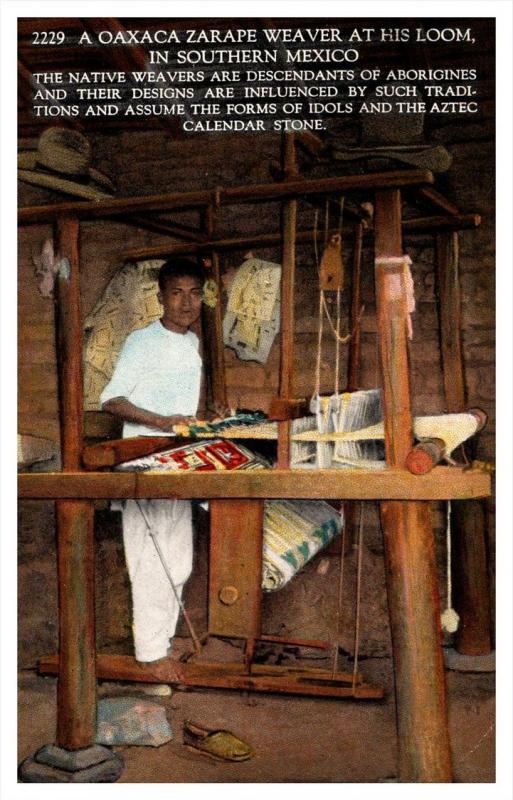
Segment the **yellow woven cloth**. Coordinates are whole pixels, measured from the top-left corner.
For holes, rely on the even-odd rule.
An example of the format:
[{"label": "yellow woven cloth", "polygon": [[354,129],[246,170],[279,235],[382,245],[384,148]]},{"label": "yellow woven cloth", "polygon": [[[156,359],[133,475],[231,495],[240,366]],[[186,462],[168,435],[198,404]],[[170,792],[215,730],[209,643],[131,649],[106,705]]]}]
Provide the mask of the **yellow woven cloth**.
[{"label": "yellow woven cloth", "polygon": [[263,562],[262,579],[262,587],[264,591],[273,591],[281,588],[342,530],[342,518],[338,511],[324,501],[306,500],[281,500],[273,501],[267,500],[264,506]]}]

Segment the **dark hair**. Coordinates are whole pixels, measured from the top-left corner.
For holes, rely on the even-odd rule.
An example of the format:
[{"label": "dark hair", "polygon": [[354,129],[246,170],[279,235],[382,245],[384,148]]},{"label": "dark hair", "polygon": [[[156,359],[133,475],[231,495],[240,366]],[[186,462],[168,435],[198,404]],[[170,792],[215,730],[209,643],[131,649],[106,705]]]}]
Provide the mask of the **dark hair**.
[{"label": "dark hair", "polygon": [[168,282],[175,278],[187,276],[197,278],[202,286],[205,278],[202,268],[195,262],[185,258],[173,258],[168,260],[160,267],[158,275],[158,282],[159,288],[162,292]]}]

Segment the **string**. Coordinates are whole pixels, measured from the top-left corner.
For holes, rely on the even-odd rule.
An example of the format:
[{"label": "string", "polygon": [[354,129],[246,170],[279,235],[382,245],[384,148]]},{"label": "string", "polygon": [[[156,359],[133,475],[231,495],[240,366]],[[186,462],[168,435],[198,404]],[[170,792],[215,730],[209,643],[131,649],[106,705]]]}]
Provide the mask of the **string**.
[{"label": "string", "polygon": [[358,534],[357,584],[356,589],[355,637],[354,638],[354,659],[352,683],[352,690],[354,694],[357,681],[359,649],[360,625],[361,589],[362,559],[363,529],[363,503],[360,503],[359,529]]},{"label": "string", "polygon": [[[338,284],[336,298],[336,309],[337,313],[336,322],[336,334],[335,338],[336,344],[335,362],[334,395],[338,395],[340,368],[340,346],[341,342],[340,331],[341,301],[341,292],[340,283]],[[339,236],[341,236],[343,219],[344,199],[342,196],[340,199],[339,227]]]},{"label": "string", "polygon": [[447,606],[450,610],[452,607],[452,578],[451,555],[451,501],[447,500],[447,524],[446,528],[447,548]]},{"label": "string", "polygon": [[[315,383],[315,396],[319,397],[320,393],[321,373],[321,358],[323,327],[323,293],[319,282],[319,306],[318,315],[319,321],[317,347]],[[316,266],[318,274],[320,275],[319,257],[317,243],[318,209],[315,210],[314,225],[314,247]]]},{"label": "string", "polygon": [[338,668],[339,648],[339,638],[341,625],[342,609],[343,595],[344,569],[346,546],[346,519],[344,518],[342,529],[341,550],[339,571],[338,594],[337,612],[336,633],[336,638],[332,673],[332,677],[334,678]]}]

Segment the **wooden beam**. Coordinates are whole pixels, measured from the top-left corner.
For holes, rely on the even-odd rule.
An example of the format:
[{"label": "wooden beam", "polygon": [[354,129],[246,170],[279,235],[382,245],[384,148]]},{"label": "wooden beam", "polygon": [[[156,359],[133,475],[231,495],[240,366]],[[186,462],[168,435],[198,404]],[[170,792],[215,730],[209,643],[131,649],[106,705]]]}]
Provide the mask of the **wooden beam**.
[{"label": "wooden beam", "polygon": [[[353,687],[347,685],[347,675],[343,673],[334,673],[327,671],[292,671],[284,667],[261,665],[251,665],[251,673],[246,672],[242,664],[226,663],[182,663],[170,660],[154,665],[142,665],[129,656],[97,654],[97,676],[100,680],[175,684],[190,687],[240,690],[306,696],[332,697],[367,700],[379,700],[385,695],[382,687],[358,683]],[[59,668],[57,656],[47,656],[39,660],[38,669],[43,674],[58,674]]]},{"label": "wooden beam", "polygon": [[96,219],[152,211],[168,211],[174,209],[203,208],[211,204],[226,206],[249,202],[277,201],[311,195],[337,193],[369,189],[374,190],[402,186],[413,186],[433,183],[434,177],[430,171],[422,170],[406,170],[400,171],[351,176],[340,176],[328,178],[300,179],[277,183],[254,184],[228,188],[220,187],[214,189],[95,201],[70,201],[59,203],[21,208],[18,213],[19,224],[32,224],[52,221],[62,215],[73,215],[82,220]]},{"label": "wooden beam", "polygon": [[455,638],[455,645],[458,652],[468,655],[485,655],[491,652],[493,648],[490,593],[487,565],[486,518],[484,501],[453,501],[451,511],[453,595],[453,604],[460,618],[460,623]]},{"label": "wooden beam", "polygon": [[[89,500],[59,499],[56,504],[58,559],[59,625],[59,645],[60,671],[57,690],[57,744],[71,750],[88,747],[94,743],[96,731],[96,697],[94,595],[94,545],[93,530],[94,504]],[[80,469],[83,443],[82,336],[80,305],[79,262],[79,220],[66,218],[58,220],[55,229],[56,252],[61,256],[55,286],[56,303],[57,361],[60,409],[61,445],[63,475]]]},{"label": "wooden beam", "polygon": [[197,473],[167,472],[21,473],[17,477],[20,498],[46,499],[59,498],[184,498],[310,498],[374,500],[390,499],[403,500],[421,500],[468,499],[489,496],[491,492],[491,479],[488,473],[477,469],[437,466],[429,474],[416,476],[405,469],[390,469],[375,471],[335,469],[310,471],[286,469]]},{"label": "wooden beam", "polygon": [[419,189],[419,197],[445,213],[456,217],[460,215],[460,212],[457,206],[445,197],[433,187],[423,187]]},{"label": "wooden beam", "polygon": [[[385,448],[387,464],[394,466],[403,466],[413,443],[413,425],[410,405],[409,360],[407,340],[406,300],[403,263],[376,266],[376,290],[377,322],[382,376],[385,431]],[[399,189],[376,193],[375,222],[375,244],[376,258],[398,257],[402,255],[401,232],[401,197]]]},{"label": "wooden beam", "polygon": [[435,250],[438,304],[440,323],[440,339],[446,406],[448,413],[458,413],[465,409],[465,385],[461,335],[461,307],[459,278],[458,233],[439,233],[435,238]]},{"label": "wooden beam", "polygon": [[351,297],[350,328],[352,334],[349,346],[347,386],[346,391],[351,392],[356,391],[359,386],[361,328],[359,319],[361,311],[361,272],[362,250],[364,227],[363,223],[359,223],[354,226],[353,241],[353,261],[351,275]]},{"label": "wooden beam", "polygon": [[[365,224],[361,221],[354,226],[353,233],[353,254],[352,269],[350,273],[350,279],[351,303],[349,328],[352,334],[348,349],[347,381],[345,391],[354,392],[359,388],[360,372],[360,355],[361,333],[360,315],[361,311],[361,269],[363,236]],[[360,504],[346,501],[343,505],[343,510],[345,530],[345,550],[344,555],[352,550],[353,544],[357,542]],[[342,546],[342,537],[337,537],[331,545],[329,552],[334,553],[340,553]]]},{"label": "wooden beam", "polygon": [[176,436],[145,436],[132,438],[110,440],[85,447],[82,454],[82,463],[86,470],[93,471],[108,467],[112,467],[127,461],[155,453],[171,447],[179,447],[197,440]]},{"label": "wooden beam", "polygon": [[[460,653],[472,655],[482,655],[492,652],[491,616],[486,553],[486,530],[484,509],[479,502],[454,502],[452,508],[452,518],[454,585],[454,606],[460,617],[460,624],[456,636],[456,647]],[[466,409],[466,399],[463,352],[461,337],[461,296],[459,278],[459,249],[458,234],[443,232],[436,236],[435,245],[437,292],[440,323],[440,338],[446,407],[448,413],[456,413]]]},{"label": "wooden beam", "polygon": [[[204,304],[202,311],[202,318],[204,326],[205,342],[209,344],[204,349],[208,378],[208,387],[214,407],[225,409],[228,405],[226,387],[222,307],[222,291],[221,274],[218,253],[213,249],[209,253],[212,268],[205,270],[207,278],[214,281],[217,287],[218,298],[216,305],[212,308]],[[205,234],[207,239],[212,239],[215,229],[215,210],[211,204],[205,211]]]},{"label": "wooden beam", "polygon": [[[281,232],[212,239],[199,242],[190,242],[168,243],[161,245],[125,250],[119,256],[125,260],[140,260],[148,258],[159,258],[166,257],[172,254],[191,254],[207,252],[213,249],[219,252],[231,250],[242,250],[253,247],[269,247],[281,245]],[[402,224],[403,231],[409,235],[444,230],[460,230],[479,226],[481,219],[479,215],[469,214],[455,218],[438,216],[434,217],[426,217],[404,220]],[[311,246],[316,235],[321,244],[324,239],[324,231],[305,230],[296,232],[296,244],[306,244]],[[363,223],[363,236],[371,236],[374,231],[373,226]],[[354,229],[353,225],[344,227],[343,236],[351,235]],[[337,229],[332,233],[338,233]]]},{"label": "wooden beam", "polygon": [[[293,396],[294,348],[294,324],[295,318],[294,307],[297,199],[287,199],[282,207],[282,218],[281,222],[282,234],[281,262],[282,266],[280,302],[280,357],[278,397],[283,400],[287,400]],[[282,164],[285,181],[294,181],[298,176],[294,133],[285,133],[282,137]],[[278,437],[277,460],[278,467],[285,468],[289,466],[290,452],[290,423],[288,419],[278,422]]]},{"label": "wooden beam", "polygon": [[55,284],[56,308],[56,345],[58,376],[60,411],[59,415],[61,438],[62,466],[65,471],[80,469],[83,438],[83,399],[82,350],[81,345],[82,333],[80,307],[79,260],[78,244],[79,224],[77,219],[64,218],[57,221],[54,233],[56,244],[56,251],[60,257]]},{"label": "wooden beam", "polygon": [[[401,782],[451,782],[452,772],[445,690],[445,680],[441,646],[440,615],[434,541],[427,504],[417,502],[406,503],[387,501],[380,505],[385,551],[387,592],[393,648],[397,712],[399,777]],[[385,425],[385,446],[387,465],[403,468],[413,440],[408,366],[406,287],[402,268],[377,262],[376,271],[376,297]],[[375,213],[375,250],[377,259],[402,256],[401,225],[401,197],[398,189],[376,192]],[[412,476],[416,480],[424,476]]]},{"label": "wooden beam", "polygon": [[263,500],[253,499],[235,500],[212,500],[210,504],[210,534],[208,628],[209,633],[223,636],[256,639],[261,635],[261,607],[263,512]]},{"label": "wooden beam", "polygon": [[[195,229],[189,226],[182,225],[156,216],[149,216],[136,215],[123,219],[124,223],[143,229],[184,240],[188,242],[202,242],[206,237],[199,229]],[[122,256],[127,260],[126,256]]]},{"label": "wooden beam", "polygon": [[60,668],[57,692],[57,744],[69,750],[85,748],[94,743],[96,732],[96,685],[94,603],[94,502],[87,500],[59,500],[56,504],[57,541],[58,547],[59,640]]}]

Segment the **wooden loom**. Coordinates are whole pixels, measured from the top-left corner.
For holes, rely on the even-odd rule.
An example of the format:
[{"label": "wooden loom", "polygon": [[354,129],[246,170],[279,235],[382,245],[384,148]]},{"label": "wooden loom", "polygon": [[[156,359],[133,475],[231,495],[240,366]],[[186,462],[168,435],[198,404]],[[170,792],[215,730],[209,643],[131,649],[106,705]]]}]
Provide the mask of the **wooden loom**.
[{"label": "wooden loom", "polygon": [[[270,671],[241,675],[239,667],[195,664],[176,664],[174,675],[166,665],[147,670],[130,657],[95,655],[93,514],[95,498],[152,497],[210,498],[212,525],[209,626],[213,632],[245,637],[251,642],[260,637],[259,590],[263,498],[325,498],[380,501],[386,555],[387,587],[395,664],[400,780],[410,782],[450,781],[452,776],[440,631],[438,593],[433,537],[426,500],[467,499],[490,495],[490,476],[477,470],[437,466],[428,474],[414,477],[404,466],[412,445],[412,432],[407,349],[405,290],[394,268],[376,267],[376,299],[385,420],[386,469],[380,472],[326,470],[303,473],[288,469],[290,418],[297,413],[297,403],[292,396],[295,242],[308,237],[295,233],[298,197],[368,191],[376,204],[373,228],[376,256],[402,256],[402,230],[448,232],[479,224],[476,215],[463,216],[431,187],[434,178],[429,171],[412,170],[308,180],[296,176],[293,135],[286,135],[285,182],[94,202],[70,202],[20,209],[20,224],[53,222],[61,266],[56,281],[61,422],[62,472],[19,475],[20,497],[57,500],[60,655],[41,660],[42,671],[58,672],[57,744],[71,750],[87,747],[95,740],[96,678],[177,682],[182,684],[283,691],[283,677]],[[276,234],[227,240],[214,239],[214,209],[232,203],[283,201],[281,354],[279,398],[278,469],[247,473],[162,474],[91,472],[84,471],[81,325],[79,279],[79,221],[192,208],[205,212],[207,241],[144,250],[145,257],[182,252],[217,252],[223,249],[272,244],[281,240]],[[413,189],[444,214],[402,222],[401,192]],[[217,345],[211,354],[216,400],[224,393],[222,348]],[[232,585],[234,573],[241,577],[234,602],[225,603],[235,595],[223,590]],[[212,310],[210,323],[215,331],[219,323],[220,309]],[[219,266],[214,258],[214,278],[219,281]],[[239,529],[241,516],[245,522],[244,536]],[[254,569],[243,568],[247,558]],[[324,694],[321,679],[318,694]]]}]

